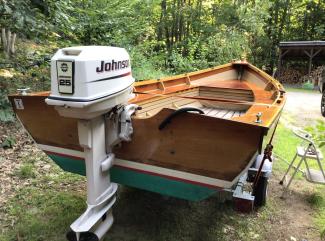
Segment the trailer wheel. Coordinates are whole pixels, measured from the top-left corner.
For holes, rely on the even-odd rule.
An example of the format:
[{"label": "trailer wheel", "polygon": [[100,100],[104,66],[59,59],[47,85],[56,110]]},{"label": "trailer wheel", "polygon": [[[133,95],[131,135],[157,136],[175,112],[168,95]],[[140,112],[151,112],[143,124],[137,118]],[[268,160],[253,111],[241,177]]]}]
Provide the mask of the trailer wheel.
[{"label": "trailer wheel", "polygon": [[258,183],[255,188],[254,191],[255,200],[254,201],[254,206],[257,207],[264,206],[266,202],[267,193],[268,181],[268,177],[260,176]]},{"label": "trailer wheel", "polygon": [[325,118],[325,90],[323,90],[323,92],[321,102],[321,113]]}]

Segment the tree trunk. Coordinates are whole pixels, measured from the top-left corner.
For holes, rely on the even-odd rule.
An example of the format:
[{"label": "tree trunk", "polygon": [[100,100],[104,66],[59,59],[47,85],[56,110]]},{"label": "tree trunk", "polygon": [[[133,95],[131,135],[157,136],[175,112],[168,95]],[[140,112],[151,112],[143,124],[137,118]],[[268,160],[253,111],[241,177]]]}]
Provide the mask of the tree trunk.
[{"label": "tree trunk", "polygon": [[4,52],[7,48],[7,42],[6,33],[6,29],[4,28],[2,28],[1,33],[2,42],[3,46],[3,47]]},{"label": "tree trunk", "polygon": [[16,37],[16,33],[11,33],[11,31],[4,28],[2,28],[1,31],[1,37],[3,50],[5,54],[5,57],[8,58],[15,53],[15,47]]},{"label": "tree trunk", "polygon": [[11,55],[13,55],[15,52],[15,45],[16,37],[16,33],[13,33],[10,45],[10,50],[9,50]]},{"label": "tree trunk", "polygon": [[5,50],[6,52],[6,54],[9,58],[10,54],[10,47],[11,43],[12,35],[10,30],[7,30],[7,45]]},{"label": "tree trunk", "polygon": [[163,0],[161,3],[161,11],[160,18],[157,29],[157,39],[158,41],[162,41],[163,39],[163,35],[165,23],[166,15],[166,0]]}]

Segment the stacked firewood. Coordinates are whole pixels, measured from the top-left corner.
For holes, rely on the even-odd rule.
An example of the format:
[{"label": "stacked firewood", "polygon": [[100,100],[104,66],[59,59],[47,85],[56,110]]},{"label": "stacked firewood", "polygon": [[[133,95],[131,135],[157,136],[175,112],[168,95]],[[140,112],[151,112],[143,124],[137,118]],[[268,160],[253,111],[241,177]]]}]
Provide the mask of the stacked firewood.
[{"label": "stacked firewood", "polygon": [[301,81],[301,77],[303,76],[305,71],[301,70],[302,69],[292,68],[286,68],[281,70],[278,78],[281,83],[290,84],[298,84],[302,83]]},{"label": "stacked firewood", "polygon": [[319,81],[320,81],[322,77],[323,75],[324,77],[325,73],[322,72],[325,72],[325,66],[323,65],[318,67],[311,72],[310,75],[307,74],[301,77],[301,79],[302,83],[309,82],[313,83],[315,87],[316,86],[317,86]]},{"label": "stacked firewood", "polygon": [[313,70],[314,74],[313,80],[315,81],[313,81],[314,85],[318,85],[318,83],[323,79],[321,78],[325,78],[325,65],[324,65],[317,67],[314,71]]},{"label": "stacked firewood", "polygon": [[320,80],[325,74],[325,67],[324,65],[318,67],[312,71],[309,76],[305,69],[291,68],[282,69],[278,78],[281,83],[290,84],[302,84],[307,82],[311,82],[315,85],[317,85]]}]

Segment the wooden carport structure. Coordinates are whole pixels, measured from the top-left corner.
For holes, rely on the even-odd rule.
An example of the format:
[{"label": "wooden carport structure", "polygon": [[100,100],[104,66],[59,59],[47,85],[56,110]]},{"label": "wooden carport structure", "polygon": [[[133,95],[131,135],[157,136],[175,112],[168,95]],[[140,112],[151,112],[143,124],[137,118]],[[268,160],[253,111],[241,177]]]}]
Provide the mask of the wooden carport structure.
[{"label": "wooden carport structure", "polygon": [[308,62],[308,74],[310,75],[312,68],[313,63],[317,60],[325,60],[325,41],[290,41],[288,42],[280,42],[279,45],[279,56],[277,73],[280,73],[281,69],[282,65],[283,67],[284,60],[307,60]]}]

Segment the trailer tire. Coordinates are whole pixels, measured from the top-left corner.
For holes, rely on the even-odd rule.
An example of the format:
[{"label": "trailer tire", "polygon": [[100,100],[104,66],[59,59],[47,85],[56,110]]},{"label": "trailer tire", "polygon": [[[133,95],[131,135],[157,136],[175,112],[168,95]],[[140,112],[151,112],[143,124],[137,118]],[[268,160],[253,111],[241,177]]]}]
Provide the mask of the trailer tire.
[{"label": "trailer tire", "polygon": [[261,176],[259,179],[258,183],[255,188],[254,191],[254,195],[255,197],[254,202],[254,206],[257,207],[264,206],[266,203],[267,193],[268,181],[268,177]]},{"label": "trailer tire", "polygon": [[321,102],[321,113],[323,116],[324,118],[325,116],[325,90],[323,90]]}]

